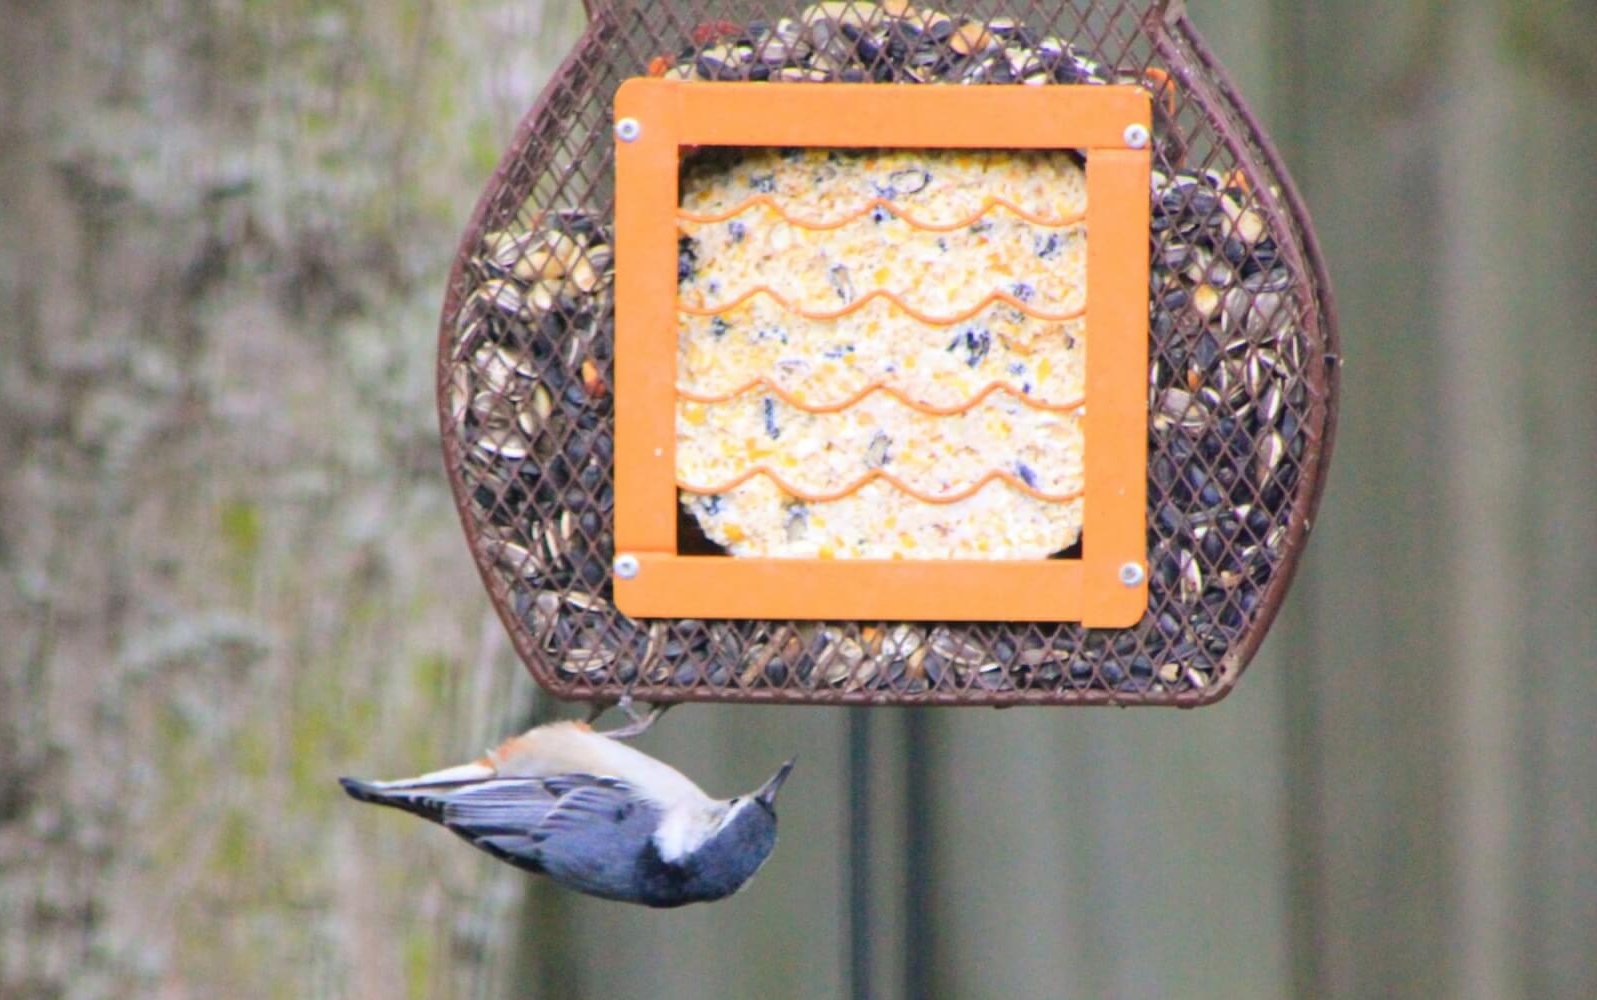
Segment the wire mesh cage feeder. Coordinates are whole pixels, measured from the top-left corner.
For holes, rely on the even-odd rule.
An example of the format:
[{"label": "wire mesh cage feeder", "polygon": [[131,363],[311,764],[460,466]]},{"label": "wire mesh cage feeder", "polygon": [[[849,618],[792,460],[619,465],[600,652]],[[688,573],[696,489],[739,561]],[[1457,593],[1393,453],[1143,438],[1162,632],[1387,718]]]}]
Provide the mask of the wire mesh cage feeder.
[{"label": "wire mesh cage feeder", "polygon": [[541,686],[564,698],[914,704],[1205,704],[1230,691],[1276,614],[1304,545],[1323,483],[1336,409],[1337,357],[1331,293],[1304,207],[1270,142],[1177,4],[997,0],[960,7],[861,2],[590,0],[588,28],[523,122],[471,219],[450,280],[441,323],[438,390],[446,464],[473,554],[516,648]]}]

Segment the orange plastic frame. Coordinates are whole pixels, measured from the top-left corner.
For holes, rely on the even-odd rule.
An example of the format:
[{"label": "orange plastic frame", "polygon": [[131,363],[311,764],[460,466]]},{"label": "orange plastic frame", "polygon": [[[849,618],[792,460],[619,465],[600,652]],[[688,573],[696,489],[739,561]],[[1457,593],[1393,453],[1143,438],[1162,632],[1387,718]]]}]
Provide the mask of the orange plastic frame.
[{"label": "orange plastic frame", "polygon": [[[1080,621],[1090,627],[1128,627],[1146,610],[1146,401],[1151,103],[1146,91],[1136,86],[895,86],[859,84],[702,83],[635,78],[622,84],[616,96],[616,315],[615,330],[616,498],[614,599],[622,612],[635,617],[804,619]],[[682,148],[698,146],[1035,149],[1075,149],[1086,157],[1088,208],[1083,530],[1080,558],[1025,560],[828,560],[679,554],[675,446],[679,173]]]}]

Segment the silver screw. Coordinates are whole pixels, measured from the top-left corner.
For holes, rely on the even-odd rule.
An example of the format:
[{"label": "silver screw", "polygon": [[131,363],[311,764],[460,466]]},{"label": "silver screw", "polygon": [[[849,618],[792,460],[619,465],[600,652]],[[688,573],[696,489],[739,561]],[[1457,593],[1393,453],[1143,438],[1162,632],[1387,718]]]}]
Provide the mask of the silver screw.
[{"label": "silver screw", "polygon": [[1145,578],[1145,572],[1142,564],[1135,562],[1127,562],[1120,567],[1118,575],[1121,583],[1128,587],[1135,587],[1141,584]]},{"label": "silver screw", "polygon": [[1132,123],[1125,128],[1123,135],[1126,146],[1133,149],[1142,149],[1147,147],[1151,138],[1149,130],[1146,126],[1140,123]]},{"label": "silver screw", "polygon": [[642,129],[640,123],[637,119],[628,117],[618,121],[615,127],[615,134],[622,141],[630,143],[635,141],[640,137]]},{"label": "silver screw", "polygon": [[616,576],[622,579],[634,579],[639,573],[642,567],[637,557],[630,554],[623,554],[615,557],[613,567]]}]

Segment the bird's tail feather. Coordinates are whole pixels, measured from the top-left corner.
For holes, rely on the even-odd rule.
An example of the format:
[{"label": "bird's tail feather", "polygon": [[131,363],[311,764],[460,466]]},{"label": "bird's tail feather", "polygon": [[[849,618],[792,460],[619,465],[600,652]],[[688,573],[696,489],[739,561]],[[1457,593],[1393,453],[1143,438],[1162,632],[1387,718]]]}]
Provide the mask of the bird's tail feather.
[{"label": "bird's tail feather", "polygon": [[457,785],[488,780],[497,776],[495,768],[484,759],[471,763],[450,767],[411,778],[392,781],[370,783],[387,791],[439,785]]},{"label": "bird's tail feather", "polygon": [[408,782],[385,783],[364,781],[347,777],[340,777],[339,782],[350,796],[359,801],[396,808],[436,822],[443,822],[445,803],[436,785],[430,788],[404,787]]}]

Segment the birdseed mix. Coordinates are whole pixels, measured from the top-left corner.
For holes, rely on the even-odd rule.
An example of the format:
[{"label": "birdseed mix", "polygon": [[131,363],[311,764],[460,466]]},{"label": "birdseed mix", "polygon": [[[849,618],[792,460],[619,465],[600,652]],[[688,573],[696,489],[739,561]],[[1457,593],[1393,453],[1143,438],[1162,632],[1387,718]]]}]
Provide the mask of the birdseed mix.
[{"label": "birdseed mix", "polygon": [[1070,547],[1080,533],[1083,472],[1079,401],[1084,387],[1085,174],[1069,153],[813,150],[722,152],[687,168],[681,203],[692,219],[683,226],[679,272],[680,318],[676,462],[685,505],[707,536],[732,554],[832,558],[1042,558]]}]

